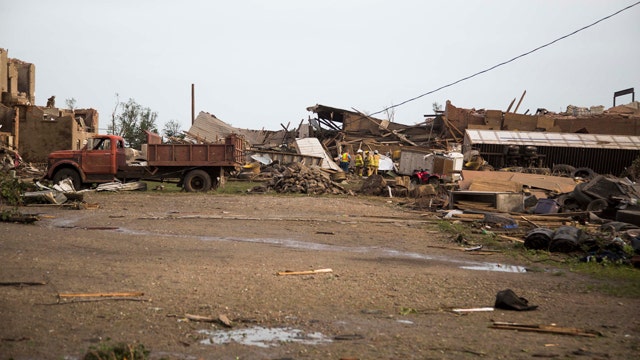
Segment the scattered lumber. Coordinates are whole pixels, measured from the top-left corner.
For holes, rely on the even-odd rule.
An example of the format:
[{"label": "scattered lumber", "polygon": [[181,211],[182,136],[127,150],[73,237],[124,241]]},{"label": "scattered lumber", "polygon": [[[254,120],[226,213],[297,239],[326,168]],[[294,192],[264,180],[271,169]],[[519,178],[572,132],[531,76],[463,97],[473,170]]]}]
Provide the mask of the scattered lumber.
[{"label": "scattered lumber", "polygon": [[272,190],[278,193],[293,193],[316,194],[347,194],[353,195],[355,194],[331,179],[331,175],[318,166],[314,166],[308,167],[301,163],[292,163],[286,166],[283,166],[278,170],[280,173],[276,175],[269,181],[252,189],[255,192],[263,192],[268,190]]},{"label": "scattered lumber", "polygon": [[224,314],[220,314],[217,318],[215,317],[204,316],[191,314],[185,314],[185,318],[186,318],[192,321],[209,322],[214,322],[219,323],[227,327],[232,327],[232,324],[229,318]]},{"label": "scattered lumber", "polygon": [[333,271],[332,269],[328,268],[324,269],[322,269],[303,271],[292,271],[287,270],[285,271],[279,272],[276,274],[280,276],[287,275],[309,275],[321,273],[329,273]]},{"label": "scattered lumber", "polygon": [[499,237],[513,242],[524,243],[524,240],[523,240],[519,238],[514,237],[500,234],[496,235]]},{"label": "scattered lumber", "polygon": [[451,311],[456,313],[460,313],[479,312],[489,312],[494,311],[494,308],[492,307],[482,307],[478,308],[469,308],[463,309],[465,308],[456,309],[452,309]]},{"label": "scattered lumber", "polygon": [[555,325],[533,324],[526,324],[507,322],[494,322],[488,327],[495,329],[504,329],[535,332],[550,333],[568,335],[591,337],[603,336],[602,334],[593,330],[588,330],[571,327],[560,327]]},{"label": "scattered lumber", "polygon": [[59,293],[58,296],[60,298],[77,298],[98,297],[139,297],[145,294],[141,292],[115,292],[113,293]]}]

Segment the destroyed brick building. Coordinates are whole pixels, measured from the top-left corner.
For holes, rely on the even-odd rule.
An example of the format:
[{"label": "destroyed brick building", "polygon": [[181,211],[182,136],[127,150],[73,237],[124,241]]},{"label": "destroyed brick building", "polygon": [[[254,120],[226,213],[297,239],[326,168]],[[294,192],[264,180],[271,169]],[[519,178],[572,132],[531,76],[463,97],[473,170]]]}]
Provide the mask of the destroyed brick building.
[{"label": "destroyed brick building", "polygon": [[1,95],[0,108],[0,143],[18,151],[24,160],[37,163],[46,162],[47,155],[52,151],[64,149],[79,149],[87,139],[95,133],[98,127],[98,112],[93,109],[63,109],[55,106],[55,96],[50,96],[45,107],[36,105],[35,88],[36,80],[34,64],[15,59],[8,58],[8,50],[0,48],[0,91]]},{"label": "destroyed brick building", "polygon": [[[640,155],[640,103],[634,101],[628,104],[615,106],[606,110],[601,106],[594,106],[587,108],[568,106],[566,112],[552,113],[540,108],[534,115],[518,114],[509,111],[464,109],[458,108],[447,101],[445,113],[446,122],[451,128],[459,130],[459,136],[464,130],[463,151],[475,149],[496,169],[511,166],[509,156],[524,158],[528,156],[522,152],[526,148],[536,152],[529,157],[535,157],[536,161],[517,165],[524,166],[543,166],[551,168],[555,165],[566,164],[576,167],[588,167],[599,173],[619,175]],[[634,89],[628,89],[631,94]],[[520,149],[511,154],[516,148]]]}]

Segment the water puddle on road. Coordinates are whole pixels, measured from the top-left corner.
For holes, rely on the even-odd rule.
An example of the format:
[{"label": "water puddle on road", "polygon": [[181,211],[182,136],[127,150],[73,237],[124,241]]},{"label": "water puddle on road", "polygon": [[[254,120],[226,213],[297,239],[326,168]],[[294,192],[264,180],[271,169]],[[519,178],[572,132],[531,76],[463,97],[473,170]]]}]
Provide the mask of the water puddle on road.
[{"label": "water puddle on road", "polygon": [[[527,273],[524,267],[505,264],[469,261],[456,259],[450,257],[430,255],[372,246],[351,247],[299,241],[291,239],[255,238],[220,237],[201,235],[182,235],[158,233],[145,230],[134,230],[121,227],[111,229],[102,229],[104,230],[133,235],[164,237],[193,238],[203,241],[214,241],[237,242],[256,243],[280,246],[290,248],[317,251],[336,251],[358,253],[376,253],[383,257],[413,259],[414,260],[437,261],[458,264],[460,268],[468,270],[505,272],[518,273]],[[54,222],[54,226],[64,228],[70,228],[83,229],[74,225],[72,220],[60,220]]]},{"label": "water puddle on road", "polygon": [[465,266],[461,266],[462,269],[474,270],[487,271],[507,272],[516,273],[523,273],[527,272],[526,268],[519,266],[510,265],[494,263],[484,263],[477,265]]},{"label": "water puddle on road", "polygon": [[301,330],[290,328],[265,328],[257,327],[229,331],[219,330],[215,331],[207,330],[201,330],[197,332],[209,337],[200,341],[201,344],[208,345],[220,345],[235,342],[244,345],[255,346],[264,348],[277,346],[281,342],[294,342],[309,345],[316,345],[333,342],[332,340],[320,333],[305,333]]}]

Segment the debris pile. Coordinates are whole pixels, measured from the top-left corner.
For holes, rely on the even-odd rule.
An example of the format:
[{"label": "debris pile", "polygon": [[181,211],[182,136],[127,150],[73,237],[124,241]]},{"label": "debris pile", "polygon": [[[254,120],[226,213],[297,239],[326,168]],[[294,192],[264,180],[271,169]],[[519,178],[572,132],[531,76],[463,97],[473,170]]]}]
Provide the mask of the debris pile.
[{"label": "debris pile", "polygon": [[365,195],[381,195],[386,193],[388,188],[387,181],[380,175],[372,175],[365,179],[362,184],[361,188],[359,192]]},{"label": "debris pile", "polygon": [[631,262],[635,264],[634,255],[640,255],[640,228],[634,225],[621,222],[611,221],[601,225],[597,231],[587,231],[576,226],[562,225],[554,230],[549,228],[536,228],[528,232],[525,237],[524,247],[528,249],[567,253],[581,253],[586,254],[582,257],[582,261],[593,261],[600,262],[604,260],[622,262]]},{"label": "debris pile", "polygon": [[16,177],[23,178],[40,178],[45,172],[35,167],[30,163],[24,162],[22,158],[18,152],[6,146],[0,144],[0,171],[5,172],[9,172],[14,171]]},{"label": "debris pile", "polygon": [[640,208],[638,205],[638,199],[640,199],[640,187],[626,178],[619,178],[611,176],[596,175],[587,182],[578,183],[571,192],[562,193],[552,199],[558,203],[558,212],[586,211],[598,213],[598,216],[606,219],[630,222],[640,226]]},{"label": "debris pile", "polygon": [[253,188],[249,191],[258,193],[272,190],[278,193],[295,193],[315,195],[326,194],[344,194],[355,195],[353,192],[345,188],[331,179],[331,175],[320,168],[316,166],[308,167],[301,163],[292,163],[285,166],[276,164],[272,167],[273,176],[269,181]]}]

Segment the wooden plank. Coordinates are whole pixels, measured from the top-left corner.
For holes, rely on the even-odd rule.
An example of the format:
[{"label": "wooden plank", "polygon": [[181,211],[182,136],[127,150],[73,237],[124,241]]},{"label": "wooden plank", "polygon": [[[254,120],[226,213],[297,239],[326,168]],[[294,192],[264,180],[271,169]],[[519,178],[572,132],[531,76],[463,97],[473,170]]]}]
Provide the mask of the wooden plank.
[{"label": "wooden plank", "polygon": [[535,174],[513,173],[511,180],[517,182],[527,185],[533,188],[538,188],[561,193],[567,193],[574,190],[576,183],[572,178],[553,176],[541,175]]},{"label": "wooden plank", "polygon": [[137,297],[145,295],[143,292],[116,292],[114,293],[61,293],[57,296],[61,298],[76,297]]},{"label": "wooden plank", "polygon": [[327,273],[332,272],[332,269],[328,268],[326,269],[321,269],[305,271],[285,271],[279,272],[276,274],[281,276],[284,275],[309,275],[321,273]]},{"label": "wooden plank", "polygon": [[533,324],[524,324],[504,322],[495,322],[489,327],[496,329],[508,329],[512,330],[525,331],[549,333],[580,336],[589,337],[593,337],[602,336],[599,332],[592,330],[588,330],[570,327],[561,327],[553,325]]},{"label": "wooden plank", "polygon": [[517,113],[518,110],[520,105],[521,105],[522,101],[526,94],[526,90],[524,90],[523,94],[522,94],[520,99],[517,104],[515,110],[514,108],[514,113]]},{"label": "wooden plank", "polygon": [[469,187],[469,191],[480,191],[503,192],[522,192],[522,184],[512,181],[508,180],[488,179],[478,179],[473,181]]}]

